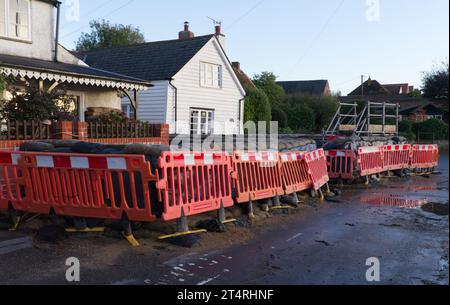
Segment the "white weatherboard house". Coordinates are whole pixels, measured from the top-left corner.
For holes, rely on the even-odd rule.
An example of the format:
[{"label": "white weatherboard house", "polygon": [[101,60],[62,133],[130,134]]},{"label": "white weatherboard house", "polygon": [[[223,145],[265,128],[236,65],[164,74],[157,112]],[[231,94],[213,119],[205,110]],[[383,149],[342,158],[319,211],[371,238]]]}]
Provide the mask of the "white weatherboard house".
[{"label": "white weatherboard house", "polygon": [[[144,90],[151,86],[148,82],[130,77],[90,67],[69,52],[58,43],[58,21],[60,2],[51,0],[0,0],[0,74],[14,77],[15,81],[12,85],[16,88],[23,88],[26,83],[35,84],[41,90],[51,91],[60,86],[64,86],[68,95],[72,98],[74,113],[78,120],[83,121],[86,109],[92,107],[103,107],[115,109],[121,109],[121,98],[124,92]],[[0,99],[9,97],[9,92],[0,92]]]},{"label": "white weatherboard house", "polygon": [[189,30],[189,24],[185,23],[184,31],[180,32],[177,40],[153,42],[129,46],[118,47],[90,52],[78,55],[87,63],[97,68],[131,76],[151,82],[154,87],[140,95],[139,100],[136,107],[125,100],[122,107],[132,118],[134,109],[137,108],[137,119],[154,123],[165,123],[170,125],[170,133],[206,135],[211,134],[240,134],[244,130],[242,125],[243,117],[245,92],[234,71],[225,51],[224,36],[221,32],[221,27],[216,25],[216,33],[211,35],[196,37]]}]

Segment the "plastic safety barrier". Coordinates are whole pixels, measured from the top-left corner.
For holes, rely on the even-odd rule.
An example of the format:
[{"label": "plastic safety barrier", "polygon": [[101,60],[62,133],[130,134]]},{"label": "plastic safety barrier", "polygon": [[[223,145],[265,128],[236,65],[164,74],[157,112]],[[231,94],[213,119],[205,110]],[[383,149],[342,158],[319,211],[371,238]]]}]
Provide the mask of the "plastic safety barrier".
[{"label": "plastic safety barrier", "polygon": [[332,150],[324,152],[327,156],[328,172],[330,179],[339,179],[350,180],[354,179],[354,174],[356,167],[357,161],[357,157],[353,150]]},{"label": "plastic safety barrier", "polygon": [[12,204],[12,207],[16,208],[24,201],[23,194],[23,179],[19,170],[18,169],[18,159],[20,156],[19,154],[10,152],[0,152],[0,210],[7,210]]},{"label": "plastic safety barrier", "polygon": [[292,153],[284,153],[280,155],[281,163],[281,170],[283,182],[284,189],[286,195],[292,194],[296,192],[300,192],[309,189],[311,185],[311,178],[310,178],[308,165],[305,158],[305,153],[299,152],[294,152]]},{"label": "plastic safety barrier", "polygon": [[383,148],[384,153],[383,166],[384,171],[388,171],[399,170],[409,168],[410,164],[411,145],[388,145]]},{"label": "plastic safety barrier", "polygon": [[367,176],[376,174],[384,172],[383,155],[383,146],[376,146],[372,147],[363,147],[358,149],[358,160],[360,168],[360,176]]},{"label": "plastic safety barrier", "polygon": [[159,160],[159,166],[161,173],[157,186],[164,206],[164,211],[162,217],[164,221],[176,220],[183,216],[190,216],[221,209],[221,205],[226,209],[234,204],[232,195],[231,174],[231,157],[225,153],[193,153],[189,152],[185,153],[165,152]]},{"label": "plastic safety barrier", "polygon": [[324,150],[320,149],[315,151],[311,152],[305,154],[305,159],[309,169],[309,173],[312,183],[312,188],[317,191],[318,190],[327,183],[328,183],[330,179],[328,174],[327,161]]},{"label": "plastic safety barrier", "polygon": [[260,200],[272,198],[272,197],[284,195],[280,161],[278,152],[253,152],[245,153],[235,152],[233,155],[233,184],[235,191],[236,203],[242,203],[247,202],[250,200]]},{"label": "plastic safety barrier", "polygon": [[416,169],[424,169],[433,168],[438,165],[439,154],[439,150],[437,145],[413,145],[412,149],[411,158],[411,168]]},{"label": "plastic safety barrier", "polygon": [[22,153],[19,161],[19,166],[23,173],[27,198],[20,209],[31,213],[48,214],[53,210],[57,215],[68,216],[120,220],[125,214],[130,221],[150,222],[156,219],[152,212],[150,198],[149,183],[155,181],[155,177],[151,173],[150,164],[146,161],[144,156],[108,155],[45,154],[40,153]]}]

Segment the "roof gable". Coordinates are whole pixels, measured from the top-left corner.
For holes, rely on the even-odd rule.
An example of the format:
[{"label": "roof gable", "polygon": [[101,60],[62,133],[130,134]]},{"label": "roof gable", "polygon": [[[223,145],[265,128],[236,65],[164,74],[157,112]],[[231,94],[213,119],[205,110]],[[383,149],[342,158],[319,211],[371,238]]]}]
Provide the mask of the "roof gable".
[{"label": "roof gable", "polygon": [[364,95],[391,95],[391,92],[389,91],[384,87],[377,81],[375,80],[369,79],[349,94],[347,95],[352,96],[361,96],[362,92],[362,86],[364,87]]},{"label": "roof gable", "polygon": [[78,53],[78,56],[89,65],[101,69],[130,76],[149,81],[164,80],[172,79],[215,35],[207,35],[185,40],[176,40],[153,42],[135,45],[111,48],[87,52]]}]

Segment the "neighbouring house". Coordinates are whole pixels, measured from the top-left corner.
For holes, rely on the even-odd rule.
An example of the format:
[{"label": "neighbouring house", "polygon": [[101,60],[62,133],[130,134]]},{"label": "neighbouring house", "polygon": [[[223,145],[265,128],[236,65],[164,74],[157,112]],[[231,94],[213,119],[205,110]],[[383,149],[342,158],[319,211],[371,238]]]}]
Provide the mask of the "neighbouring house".
[{"label": "neighbouring house", "polygon": [[414,122],[421,122],[426,121],[430,119],[437,119],[442,120],[448,122],[449,117],[448,116],[448,112],[437,107],[431,103],[423,104],[415,106],[410,108],[404,109],[400,111],[400,115],[402,120],[406,120]]},{"label": "neighbouring house", "polygon": [[240,82],[243,87],[249,86],[250,87],[254,89],[257,89],[256,85],[255,85],[250,77],[241,69],[241,65],[240,62],[232,62],[232,66],[234,71]]},{"label": "neighbouring house", "polygon": [[286,94],[291,95],[301,94],[302,95],[328,96],[331,96],[331,92],[330,85],[328,80],[306,80],[304,81],[283,81],[277,82],[284,90]]},{"label": "neighbouring house", "polygon": [[[151,86],[148,82],[132,77],[90,67],[72,54],[58,43],[58,30],[56,26],[60,2],[48,0],[0,0],[0,70],[4,75],[16,77],[17,82],[11,85],[20,88],[25,82],[35,83],[43,90],[52,90],[59,86],[65,86],[67,94],[73,97],[73,108],[79,121],[84,121],[86,109],[93,107],[100,107],[120,110],[123,92],[146,90]],[[2,95],[7,98],[9,93],[3,91]]]},{"label": "neighbouring house", "polygon": [[407,119],[413,121],[421,121],[433,118],[441,119],[448,122],[448,112],[437,104],[430,100],[422,97],[411,96],[410,94],[414,92],[415,88],[407,83],[391,84],[382,84],[376,80],[370,78],[365,82],[359,86],[345,97],[340,97],[341,102],[357,102],[361,101],[384,102],[399,104],[400,106],[400,114],[403,119]]},{"label": "neighbouring house", "polygon": [[[180,32],[176,40],[150,42],[142,44],[105,49],[78,54],[86,63],[97,68],[131,76],[151,82],[154,87],[140,96],[138,104],[138,119],[145,121],[170,124],[170,133],[175,134],[196,134],[200,135],[217,134],[238,134],[243,132],[243,117],[245,92],[235,71],[227,56],[225,49],[225,37],[221,31],[221,26],[217,24],[214,34],[196,37],[189,29],[189,23],[185,22],[184,30]],[[132,108],[129,102],[124,100],[122,105],[124,111],[131,115]]]}]

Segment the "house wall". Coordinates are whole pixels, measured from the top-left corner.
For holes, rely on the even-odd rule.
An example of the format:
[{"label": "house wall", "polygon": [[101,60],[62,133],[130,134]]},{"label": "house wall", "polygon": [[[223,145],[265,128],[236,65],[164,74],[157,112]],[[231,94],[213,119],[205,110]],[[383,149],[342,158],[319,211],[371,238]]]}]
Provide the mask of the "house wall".
[{"label": "house wall", "polygon": [[0,54],[4,54],[16,56],[27,57],[45,60],[53,60],[54,33],[55,15],[54,6],[44,2],[32,0],[31,3],[31,41],[25,41],[11,40],[6,38],[0,37]]},{"label": "house wall", "polygon": [[[139,108],[138,113],[138,120],[149,122],[155,124],[159,124],[166,123],[167,117],[167,107],[168,91],[169,81],[157,81],[150,83],[154,86],[147,90],[139,92],[138,101]],[[124,97],[121,101],[121,105],[130,105],[129,97]]]},{"label": "house wall", "polygon": [[[169,103],[167,117],[167,121],[171,126],[170,133],[186,133],[186,129],[182,125],[188,126],[190,121],[190,108],[198,108],[211,109],[215,111],[215,133],[231,134],[238,133],[242,130],[238,122],[240,109],[239,108],[239,100],[243,98],[244,94],[240,91],[240,86],[229,63],[221,50],[217,40],[212,39],[184,68],[175,75],[172,82],[177,88],[177,112],[178,122],[176,131],[173,122],[173,113],[172,108]],[[206,88],[200,86],[200,62],[204,62],[222,65],[222,88]],[[174,99],[169,95],[171,101]]]}]

